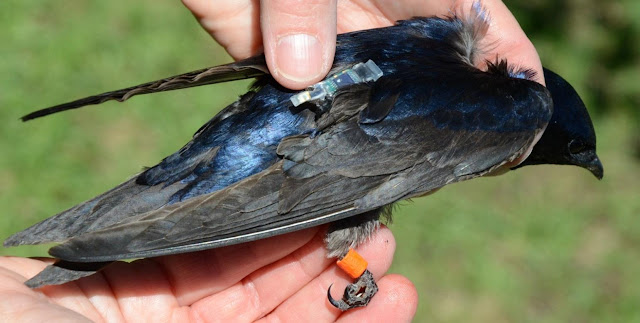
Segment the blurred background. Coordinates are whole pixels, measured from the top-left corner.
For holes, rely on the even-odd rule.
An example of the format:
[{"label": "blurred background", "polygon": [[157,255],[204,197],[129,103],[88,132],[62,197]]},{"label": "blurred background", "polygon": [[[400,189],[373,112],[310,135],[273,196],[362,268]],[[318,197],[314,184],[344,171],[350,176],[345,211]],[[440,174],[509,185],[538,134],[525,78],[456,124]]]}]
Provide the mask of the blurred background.
[{"label": "blurred background", "polygon": [[[512,0],[507,3],[537,47],[544,65],[560,73],[576,87],[592,113],[598,138],[598,152],[605,167],[604,181],[599,182],[585,170],[570,167],[534,166],[502,176],[452,185],[429,197],[401,203],[392,226],[398,246],[392,272],[408,276],[419,288],[420,302],[416,322],[640,322],[640,89],[640,2],[633,0],[620,1],[576,0]],[[124,104],[110,103],[22,124],[17,118],[35,109],[81,97],[230,61],[229,57],[209,38],[179,1],[84,1],[78,0],[56,1],[7,0],[0,2],[0,193],[0,240],[40,220],[105,191],[181,147],[205,121],[247,89],[247,81],[138,97]],[[45,256],[48,245],[8,249],[0,248],[0,255]]]}]

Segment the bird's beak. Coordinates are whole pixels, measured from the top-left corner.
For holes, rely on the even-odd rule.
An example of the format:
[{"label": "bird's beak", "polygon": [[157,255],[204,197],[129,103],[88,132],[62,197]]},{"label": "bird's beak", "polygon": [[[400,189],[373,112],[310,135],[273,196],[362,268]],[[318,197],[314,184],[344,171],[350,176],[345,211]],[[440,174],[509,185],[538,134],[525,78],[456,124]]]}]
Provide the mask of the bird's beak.
[{"label": "bird's beak", "polygon": [[596,154],[592,160],[580,166],[590,171],[594,176],[600,180],[603,178],[603,166],[599,158],[598,158]]}]

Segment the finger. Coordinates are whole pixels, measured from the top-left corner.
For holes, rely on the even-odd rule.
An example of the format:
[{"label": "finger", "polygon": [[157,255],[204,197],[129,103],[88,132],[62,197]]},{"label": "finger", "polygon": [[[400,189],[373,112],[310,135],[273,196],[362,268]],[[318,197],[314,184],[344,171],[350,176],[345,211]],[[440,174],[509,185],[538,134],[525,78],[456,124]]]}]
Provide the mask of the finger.
[{"label": "finger", "polygon": [[[118,320],[122,318],[133,318],[142,313],[152,319],[162,321],[169,317],[183,317],[187,314],[180,305],[188,305],[198,299],[227,288],[257,269],[287,255],[308,242],[316,234],[318,227],[293,233],[249,243],[201,252],[139,260],[132,263],[117,262],[105,268],[102,272],[65,285],[44,287],[40,290],[56,303],[94,319],[100,315]],[[43,268],[45,264],[37,260],[5,257],[0,259],[0,266],[11,268],[16,267],[32,276]],[[25,277],[18,277],[20,288],[27,289],[23,284]]]},{"label": "finger", "polygon": [[[483,54],[477,61],[482,69],[486,60],[493,61],[497,58],[502,59],[507,59],[509,65],[533,70],[536,74],[533,80],[545,85],[542,68],[539,57],[533,45],[506,6],[501,0],[485,0],[480,3],[490,17],[490,25],[486,36],[480,43]],[[340,32],[352,31],[361,29],[386,26],[400,19],[407,19],[414,16],[435,16],[442,17],[449,16],[454,13],[461,17],[468,17],[474,4],[478,0],[465,0],[461,1],[447,0],[407,0],[400,6],[375,6],[373,2],[343,1],[339,2],[339,13],[338,24]]]},{"label": "finger", "polygon": [[267,64],[271,73],[278,82],[287,88],[296,89],[301,89],[319,81],[327,74],[332,64],[335,51],[336,31],[336,0],[315,0],[311,1],[297,0],[262,0],[260,9],[263,43]]},{"label": "finger", "polygon": [[285,256],[306,243],[315,235],[316,228],[243,244],[198,252],[138,260],[132,263],[116,263],[109,266],[102,271],[122,317],[132,319],[142,314],[151,321],[165,321],[169,318],[183,318],[189,316],[185,307],[202,298],[216,293],[233,285],[252,272]]},{"label": "finger", "polygon": [[[75,281],[60,285],[45,286],[36,290],[29,289],[24,283],[27,277],[31,277],[43,270],[46,265],[53,262],[53,258],[41,258],[41,260],[31,258],[3,257],[0,260],[0,267],[9,268],[15,272],[13,279],[16,283],[11,289],[25,295],[37,295],[39,304],[44,302],[47,306],[43,310],[53,306],[52,304],[60,305],[59,309],[66,308],[73,310],[74,315],[80,314],[92,321],[126,321],[120,312],[118,302],[111,291],[111,287],[102,274],[100,273]],[[136,265],[119,262],[108,266],[107,270],[112,270],[111,267],[123,268],[127,271]],[[62,310],[59,315],[67,314],[67,310]],[[55,311],[57,311],[58,306],[55,306]],[[141,276],[147,276],[144,272]],[[40,312],[35,311],[34,315]],[[41,297],[44,294],[46,298]]]},{"label": "finger", "polygon": [[220,292],[235,284],[257,269],[269,264],[282,258],[309,242],[316,235],[318,227],[299,231],[249,243],[192,253],[155,258],[153,260],[156,264],[160,264],[165,275],[170,284],[179,305],[190,305],[204,297]]},{"label": "finger", "polygon": [[416,313],[418,302],[418,295],[415,286],[405,277],[393,274],[382,277],[378,283],[379,290],[377,294],[365,308],[350,310],[342,313],[337,321],[340,322],[362,322],[371,321],[373,317],[377,322],[411,322]]},{"label": "finger", "polygon": [[49,301],[62,307],[70,309],[80,314],[94,322],[103,320],[103,317],[92,302],[92,298],[86,296],[77,283],[71,283],[62,285],[44,286],[38,290],[47,297]]},{"label": "finger", "polygon": [[[339,317],[342,312],[330,304],[327,299],[327,289],[331,284],[333,293],[342,293],[347,284],[353,280],[335,266],[330,266],[316,278],[307,284],[298,292],[279,306],[264,319],[268,320],[283,321],[290,320],[292,316],[301,315],[297,321],[323,322],[328,321],[333,321]],[[368,242],[358,247],[358,251],[368,262],[368,268],[378,280],[390,267],[395,249],[395,241],[389,228],[383,227],[374,234]]]},{"label": "finger", "polygon": [[456,0],[406,0],[393,2],[346,0],[338,2],[338,17],[337,24],[339,33],[382,27],[393,25],[396,21],[419,16],[424,17],[437,16],[442,17],[450,15],[455,4],[462,1]]},{"label": "finger", "polygon": [[2,277],[0,288],[1,292],[12,292],[29,293],[30,289],[24,284],[28,277],[34,276],[38,272],[42,270],[46,265],[40,261],[32,259],[26,258],[8,256],[0,257],[0,277]]},{"label": "finger", "polygon": [[262,268],[253,273],[235,285],[221,292],[201,300],[191,306],[197,317],[207,320],[214,320],[223,322],[230,321],[238,321],[247,322],[256,320],[264,316],[316,277],[332,264],[333,260],[326,257],[326,251],[324,244],[325,231],[320,231],[311,241],[292,253],[276,262]]},{"label": "finger", "polygon": [[[131,263],[117,262],[108,266],[97,275],[86,277],[77,282],[60,286],[47,286],[43,290],[60,304],[76,309],[81,313],[90,315],[97,312],[108,317],[132,319],[140,315],[148,317],[150,321],[165,321],[169,318],[187,317],[189,313],[184,305],[189,305],[197,300],[227,288],[257,269],[287,255],[306,243],[316,234],[317,227],[250,243],[192,253],[138,260]],[[92,303],[75,303],[80,296],[86,296]]]},{"label": "finger", "polygon": [[[489,29],[483,43],[487,45],[487,51],[484,56],[488,60],[493,60],[497,57],[501,59],[506,59],[509,64],[513,66],[530,69],[536,73],[534,80],[544,85],[544,79],[541,61],[534,46],[528,38],[513,15],[502,1],[498,0],[487,0],[482,2],[483,7],[487,10],[491,20]],[[473,2],[468,0],[462,10],[470,10]]]},{"label": "finger", "polygon": [[[101,320],[95,320],[93,321],[118,322],[125,322],[127,321],[120,310],[119,304],[113,293],[109,284],[103,274],[100,273],[90,276],[84,279],[81,279],[75,282],[79,289],[79,295],[86,297],[91,303],[96,313],[99,313]],[[83,313],[86,317],[92,317],[87,314]]]},{"label": "finger", "polygon": [[480,2],[475,0],[451,1],[429,0],[428,6],[413,5],[414,15],[425,16],[450,16],[452,11],[461,17],[468,17],[473,10],[477,10],[477,3],[487,13],[490,20],[490,24],[486,35],[479,44],[484,54],[477,60],[478,64],[483,65],[485,61],[493,61],[497,58],[506,59],[510,66],[529,69],[535,72],[534,80],[544,85],[544,80],[541,62],[535,48],[522,29],[517,21],[502,0],[484,0]]},{"label": "finger", "polygon": [[62,307],[54,305],[40,294],[24,285],[27,276],[32,276],[38,271],[44,268],[45,264],[39,261],[31,259],[15,257],[0,257],[0,301],[0,312],[3,315],[0,321],[7,322],[38,322],[47,320],[60,321],[88,322],[89,320],[83,317],[78,313]]},{"label": "finger", "polygon": [[380,10],[380,7],[373,2],[367,1],[339,1],[338,4],[337,33],[344,33],[367,29],[391,26],[395,23],[395,20],[391,17],[387,11]]},{"label": "finger", "polygon": [[233,58],[237,60],[246,58],[256,54],[262,51],[262,36],[260,31],[259,14],[259,0],[245,0],[223,1],[199,0],[182,0],[183,4],[191,11],[202,26]]},{"label": "finger", "polygon": [[8,269],[12,271],[21,276],[22,283],[29,278],[34,276],[45,268],[47,264],[53,260],[50,258],[44,258],[39,259],[35,258],[28,258],[9,256],[0,257],[0,267]]}]

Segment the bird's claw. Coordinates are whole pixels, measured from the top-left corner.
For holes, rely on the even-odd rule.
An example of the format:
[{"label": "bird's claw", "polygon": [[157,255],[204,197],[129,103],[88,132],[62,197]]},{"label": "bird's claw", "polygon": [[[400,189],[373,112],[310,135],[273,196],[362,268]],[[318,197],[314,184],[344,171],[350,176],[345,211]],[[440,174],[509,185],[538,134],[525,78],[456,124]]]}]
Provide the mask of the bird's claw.
[{"label": "bird's claw", "polygon": [[329,302],[335,307],[343,311],[357,307],[366,306],[377,292],[378,288],[371,272],[366,269],[361,276],[353,283],[348,285],[345,289],[344,294],[342,299],[338,300],[333,299],[331,295],[331,285],[329,288],[327,294]]}]

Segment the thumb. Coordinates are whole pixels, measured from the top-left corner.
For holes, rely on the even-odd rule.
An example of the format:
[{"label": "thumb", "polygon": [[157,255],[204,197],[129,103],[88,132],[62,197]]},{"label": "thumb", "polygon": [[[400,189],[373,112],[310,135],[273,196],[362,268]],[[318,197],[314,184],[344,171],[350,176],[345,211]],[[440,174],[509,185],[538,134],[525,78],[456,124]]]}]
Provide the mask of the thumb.
[{"label": "thumb", "polygon": [[332,64],[335,51],[336,31],[336,0],[262,0],[261,5],[261,22],[264,50],[268,67],[274,78],[282,85],[291,89],[302,89],[321,80],[328,72]]}]

